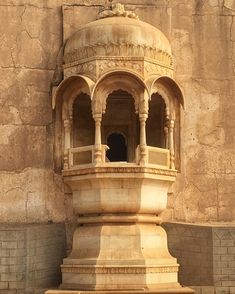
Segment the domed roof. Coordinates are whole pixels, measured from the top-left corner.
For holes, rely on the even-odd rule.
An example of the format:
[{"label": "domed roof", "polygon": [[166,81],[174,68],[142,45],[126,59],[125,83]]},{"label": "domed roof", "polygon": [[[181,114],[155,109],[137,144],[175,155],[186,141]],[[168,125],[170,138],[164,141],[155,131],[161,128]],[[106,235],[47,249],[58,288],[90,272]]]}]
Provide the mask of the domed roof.
[{"label": "domed roof", "polygon": [[79,28],[67,41],[64,52],[64,59],[65,63],[69,63],[92,57],[118,56],[125,57],[147,57],[156,59],[162,63],[168,65],[172,65],[171,51],[171,47],[168,40],[162,32],[153,26],[145,22],[139,20],[137,16],[133,12],[125,11],[123,6],[120,4],[112,5],[112,10],[103,11],[100,15],[100,19],[89,23]]}]

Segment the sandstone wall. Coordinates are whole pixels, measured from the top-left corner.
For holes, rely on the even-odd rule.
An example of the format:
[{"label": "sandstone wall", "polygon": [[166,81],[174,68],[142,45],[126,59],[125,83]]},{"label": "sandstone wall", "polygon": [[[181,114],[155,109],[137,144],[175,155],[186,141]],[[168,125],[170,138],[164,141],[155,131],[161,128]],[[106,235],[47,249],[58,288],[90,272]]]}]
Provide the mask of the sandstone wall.
[{"label": "sandstone wall", "polygon": [[[175,63],[175,77],[183,91],[185,99],[185,108],[182,114],[181,147],[181,172],[178,177],[178,181],[169,197],[168,209],[163,215],[165,220],[196,221],[235,221],[235,204],[234,200],[235,184],[234,180],[235,172],[235,103],[233,97],[235,90],[235,18],[235,1],[231,0],[169,0],[121,0],[130,9],[134,9],[141,19],[153,24],[163,31],[171,42]],[[63,221],[72,219],[71,197],[66,191],[60,175],[54,172],[53,159],[53,114],[51,108],[51,81],[55,70],[57,57],[64,40],[74,32],[79,24],[94,20],[100,8],[108,2],[104,0],[47,0],[43,1],[31,0],[0,0],[0,18],[2,22],[0,28],[1,47],[0,70],[0,189],[0,222],[30,222]]]}]

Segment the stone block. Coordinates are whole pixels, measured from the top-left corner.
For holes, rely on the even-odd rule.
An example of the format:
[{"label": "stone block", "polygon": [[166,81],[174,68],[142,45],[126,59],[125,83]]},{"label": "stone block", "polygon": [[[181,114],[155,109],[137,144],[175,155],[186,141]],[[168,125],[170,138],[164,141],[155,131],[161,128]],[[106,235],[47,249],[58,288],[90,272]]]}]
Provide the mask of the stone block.
[{"label": "stone block", "polygon": [[230,275],[228,274],[232,275],[235,275],[235,268],[223,268],[222,270],[222,274],[224,274],[227,275],[225,274]]},{"label": "stone block", "polygon": [[225,246],[229,247],[234,246],[234,242],[235,242],[234,240],[221,240],[221,246]]},{"label": "stone block", "polygon": [[218,247],[222,246],[221,245],[221,241],[216,239],[214,240],[213,241],[213,246]]},{"label": "stone block", "polygon": [[228,262],[228,267],[235,268],[235,259]]},{"label": "stone block", "polygon": [[235,255],[235,246],[233,247],[229,247],[228,250],[228,254]]},{"label": "stone block", "polygon": [[0,257],[5,257],[10,256],[10,250],[8,249],[0,249]]},{"label": "stone block", "polygon": [[229,294],[229,287],[217,287],[215,293],[218,294]]},{"label": "stone block", "polygon": [[229,274],[221,274],[223,273],[217,274],[215,272],[214,276],[214,280],[217,281],[217,280],[222,281],[224,280],[225,281],[229,280]]},{"label": "stone block", "polygon": [[231,261],[232,256],[227,254],[223,254],[225,255],[221,255],[220,259],[221,257],[221,261]]},{"label": "stone block", "polygon": [[6,282],[17,281],[17,274],[15,273],[2,273],[1,276],[1,281]]},{"label": "stone block", "polygon": [[0,265],[0,273],[5,273],[9,272],[9,265]]},{"label": "stone block", "polygon": [[5,281],[0,281],[0,290],[7,289],[8,289],[8,282],[7,281],[3,282]]},{"label": "stone block", "polygon": [[227,254],[228,252],[228,248],[226,247],[215,247],[213,251],[214,254],[223,255],[223,254]]},{"label": "stone block", "polygon": [[11,273],[21,273],[26,271],[26,266],[25,262],[22,263],[13,265],[9,265],[8,268],[8,272]]},{"label": "stone block", "polygon": [[16,249],[17,247],[17,242],[15,241],[9,241],[5,242],[2,242],[1,245],[3,249]]},{"label": "stone block", "polygon": [[18,282],[14,281],[9,281],[9,289],[15,289],[19,290],[21,289],[25,289],[25,284],[24,280],[23,282],[16,281]]},{"label": "stone block", "polygon": [[222,286],[229,287],[235,287],[235,279],[234,281],[230,280],[231,281],[222,281]]},{"label": "stone block", "polygon": [[18,248],[16,249],[11,249],[10,252],[10,256],[15,257],[16,256],[20,256],[18,257],[23,256],[21,257],[26,256],[27,253],[25,249],[22,249]]},{"label": "stone block", "polygon": [[203,286],[201,290],[202,294],[215,294],[215,287],[213,286]]},{"label": "stone block", "polygon": [[24,249],[26,244],[25,241],[18,241],[17,244],[17,248],[20,249]]}]

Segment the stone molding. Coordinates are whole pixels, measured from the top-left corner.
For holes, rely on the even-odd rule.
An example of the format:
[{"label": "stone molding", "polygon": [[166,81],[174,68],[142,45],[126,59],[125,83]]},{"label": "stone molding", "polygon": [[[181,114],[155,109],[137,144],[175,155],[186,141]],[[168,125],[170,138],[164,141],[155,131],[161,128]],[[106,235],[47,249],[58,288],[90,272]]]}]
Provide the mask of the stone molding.
[{"label": "stone molding", "polygon": [[78,62],[78,61],[71,62],[63,66],[64,70],[64,78],[68,78],[70,76],[79,74],[83,74],[91,78],[91,79],[96,80],[105,73],[120,70],[129,70],[139,75],[142,79],[146,79],[148,76],[155,75],[166,76],[173,77],[173,70],[172,66],[168,66],[163,63],[159,61],[157,62],[151,58],[131,57],[115,57],[101,56],[97,58],[86,58]]},{"label": "stone molding", "polygon": [[122,266],[117,267],[97,266],[93,267],[73,265],[61,265],[62,272],[65,273],[70,273],[91,274],[136,274],[157,273],[167,273],[178,272],[178,265],[170,266],[172,265],[162,266],[143,267],[137,266]]},{"label": "stone molding", "polygon": [[82,167],[74,169],[67,170],[63,170],[63,176],[69,176],[74,175],[74,176],[78,175],[97,174],[105,174],[110,176],[110,174],[117,174],[115,173],[127,174],[129,173],[138,174],[136,173],[143,174],[161,175],[165,176],[176,177],[177,173],[177,171],[176,170],[164,169],[155,168],[151,167],[135,166],[127,166],[123,167],[115,166],[85,166],[87,167]]},{"label": "stone molding", "polygon": [[130,215],[127,214],[123,215],[98,215],[100,216],[95,215],[83,216],[79,216],[77,220],[77,223],[81,224],[102,223],[145,223],[158,224],[158,225],[162,223],[162,219],[159,217],[155,215]]},{"label": "stone molding", "polygon": [[144,56],[158,61],[162,63],[167,66],[172,66],[173,62],[172,57],[168,53],[161,51],[157,48],[151,47],[146,46],[148,45],[137,45],[133,43],[102,43],[104,44],[99,43],[95,43],[91,45],[82,47],[67,53],[64,56],[64,60],[65,64],[72,63],[78,60],[82,60],[96,56],[99,56],[102,51],[104,56],[111,56],[109,57],[117,56],[117,58],[120,56],[126,56],[128,51],[128,56],[139,57]]}]

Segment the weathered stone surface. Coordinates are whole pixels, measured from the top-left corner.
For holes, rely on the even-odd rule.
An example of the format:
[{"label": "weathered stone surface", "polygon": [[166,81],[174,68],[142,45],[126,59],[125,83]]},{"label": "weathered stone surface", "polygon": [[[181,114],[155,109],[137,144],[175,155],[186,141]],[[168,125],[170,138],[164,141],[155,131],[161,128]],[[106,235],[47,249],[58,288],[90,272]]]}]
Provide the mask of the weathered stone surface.
[{"label": "weathered stone surface", "polygon": [[[234,105],[233,98],[235,91],[234,74],[235,46],[234,23],[235,5],[233,0],[220,1],[215,0],[205,1],[143,1],[121,1],[138,14],[140,18],[155,25],[165,33],[171,42],[174,59],[176,79],[181,86],[185,97],[185,109],[182,118],[181,139],[181,173],[178,177],[178,182],[168,200],[169,208],[163,215],[167,219],[194,221],[234,221],[234,203],[233,198],[235,187],[233,178],[235,162],[234,143]],[[53,169],[53,134],[51,126],[53,120],[51,109],[50,85],[59,51],[63,43],[77,28],[78,24],[82,24],[95,18],[98,10],[108,3],[104,0],[54,1],[50,0],[45,2],[33,0],[1,0],[0,5],[0,17],[5,20],[0,27],[1,41],[0,78],[0,124],[1,176],[4,175],[4,180],[14,177],[25,178],[25,168],[36,170]],[[11,198],[15,200],[16,207],[22,207],[12,216],[10,205],[5,205],[2,221],[26,220],[26,213],[21,214],[25,209],[26,196]],[[8,179],[8,189],[4,188],[1,199],[6,199],[6,191],[16,188]],[[43,203],[47,197],[44,190],[38,199]],[[60,220],[67,214],[62,208]],[[42,220],[46,214],[42,213],[40,217],[32,217]],[[49,214],[54,214],[52,201]],[[60,196],[63,203],[67,199]],[[17,190],[17,196],[22,194]],[[26,185],[22,180],[21,185]]]},{"label": "weathered stone surface", "polygon": [[45,222],[50,221],[59,222],[66,219],[69,220],[71,216],[70,202],[70,198],[68,195],[64,196],[64,188],[60,176],[54,174],[51,170],[40,168],[29,168],[20,173],[8,172],[0,173],[1,191],[1,201],[5,204],[0,206],[0,214],[1,222]]}]

